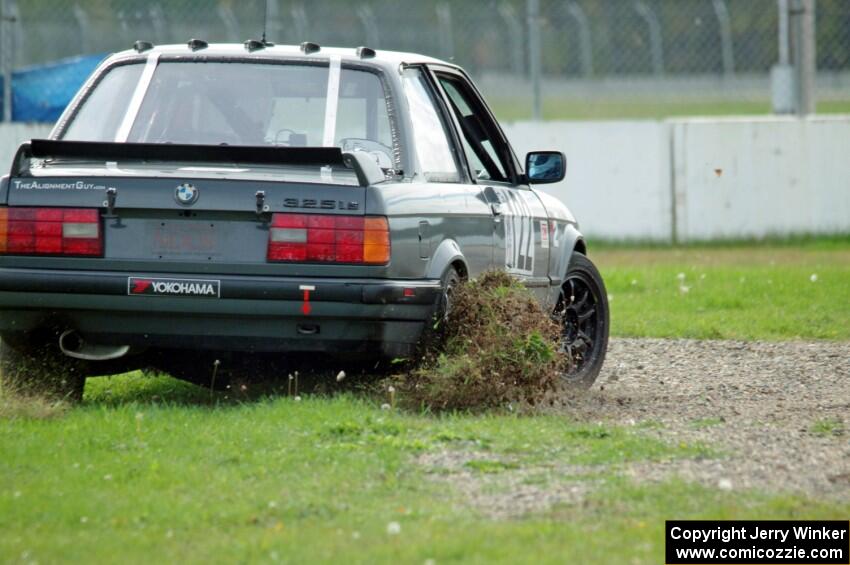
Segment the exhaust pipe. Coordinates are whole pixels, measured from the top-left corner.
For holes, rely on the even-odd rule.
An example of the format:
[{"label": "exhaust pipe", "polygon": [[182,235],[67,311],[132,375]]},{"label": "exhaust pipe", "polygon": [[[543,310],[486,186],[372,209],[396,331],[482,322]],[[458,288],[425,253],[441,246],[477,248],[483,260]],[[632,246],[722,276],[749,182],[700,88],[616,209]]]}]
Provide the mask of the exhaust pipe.
[{"label": "exhaust pipe", "polygon": [[125,356],[130,349],[129,345],[114,346],[88,343],[83,338],[76,330],[67,330],[59,336],[59,346],[62,353],[72,358],[90,361],[103,361],[115,359]]}]

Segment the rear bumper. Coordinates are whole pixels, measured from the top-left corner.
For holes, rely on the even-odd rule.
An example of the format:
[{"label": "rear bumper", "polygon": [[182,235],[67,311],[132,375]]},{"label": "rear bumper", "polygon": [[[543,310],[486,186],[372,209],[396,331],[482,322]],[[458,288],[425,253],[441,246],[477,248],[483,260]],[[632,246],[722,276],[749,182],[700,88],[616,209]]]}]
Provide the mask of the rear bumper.
[{"label": "rear bumper", "polygon": [[[172,274],[70,271],[0,268],[0,332],[25,332],[48,326],[75,329],[93,342],[144,346],[251,351],[319,351],[377,353],[405,356],[418,340],[426,320],[430,319],[440,291],[440,282],[435,280],[336,279],[199,275],[186,278],[219,281],[219,297],[205,297],[130,295],[128,278],[183,278]],[[305,287],[309,289],[309,310],[305,313]]]}]

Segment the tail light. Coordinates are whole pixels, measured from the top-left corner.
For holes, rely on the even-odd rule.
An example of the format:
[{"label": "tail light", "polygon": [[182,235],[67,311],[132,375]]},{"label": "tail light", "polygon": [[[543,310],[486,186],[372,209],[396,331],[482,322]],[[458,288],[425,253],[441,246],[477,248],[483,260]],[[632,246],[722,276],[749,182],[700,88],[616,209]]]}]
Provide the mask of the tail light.
[{"label": "tail light", "polygon": [[272,215],[267,257],[269,261],[311,262],[369,264],[381,265],[388,263],[390,258],[390,244],[388,223],[386,217],[373,217],[334,215],[292,214],[281,213]]},{"label": "tail light", "polygon": [[103,240],[98,210],[94,209],[52,208],[15,208],[0,208],[0,254],[90,256],[101,256],[103,252]]}]

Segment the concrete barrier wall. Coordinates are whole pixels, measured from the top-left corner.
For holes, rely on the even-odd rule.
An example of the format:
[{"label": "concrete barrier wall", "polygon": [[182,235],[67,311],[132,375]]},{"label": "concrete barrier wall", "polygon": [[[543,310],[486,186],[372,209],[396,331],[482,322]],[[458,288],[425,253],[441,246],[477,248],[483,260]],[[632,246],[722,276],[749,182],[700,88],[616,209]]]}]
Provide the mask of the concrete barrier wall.
[{"label": "concrete barrier wall", "polygon": [[560,150],[566,154],[568,166],[566,179],[560,183],[541,186],[541,190],[559,197],[576,216],[585,235],[609,239],[646,239],[663,240],[669,238],[672,230],[672,201],[670,187],[670,140],[666,124],[656,121],[605,122],[525,122],[512,124],[504,129],[521,161],[530,150]]},{"label": "concrete barrier wall", "polygon": [[20,144],[31,139],[46,138],[52,129],[52,125],[38,124],[14,123],[0,123],[0,175],[8,174],[14,156]]},{"label": "concrete barrier wall", "polygon": [[850,117],[819,118],[801,120],[792,118],[684,120],[671,122],[674,172],[672,179],[675,201],[676,233],[680,240],[700,240],[720,238],[741,238],[796,234],[850,232]]},{"label": "concrete barrier wall", "polygon": [[541,187],[567,202],[588,236],[611,239],[650,239],[683,241],[850,232],[850,115],[802,119],[770,117],[758,118],[715,118],[638,122],[572,122],[518,123],[509,125],[505,130],[520,155],[531,149],[558,149],[566,153],[569,164],[567,177],[563,183]]},{"label": "concrete barrier wall", "polygon": [[[523,122],[506,125],[505,130],[521,159],[528,150],[559,149],[568,156],[568,174],[564,182],[540,187],[562,199],[576,215],[586,235],[597,238],[677,241],[821,233],[850,233],[850,115],[803,119],[767,117],[762,118],[688,119],[661,121],[562,122]],[[0,124],[0,170],[6,170],[20,142],[49,135],[50,126],[36,124]]]}]

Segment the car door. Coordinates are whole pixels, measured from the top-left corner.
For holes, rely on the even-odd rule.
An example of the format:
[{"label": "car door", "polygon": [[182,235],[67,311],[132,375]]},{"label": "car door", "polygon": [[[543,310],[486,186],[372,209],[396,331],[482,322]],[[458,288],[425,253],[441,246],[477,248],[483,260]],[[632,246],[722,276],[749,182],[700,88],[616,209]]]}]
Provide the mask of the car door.
[{"label": "car door", "polygon": [[493,265],[517,276],[541,298],[545,297],[549,284],[548,272],[550,237],[547,213],[536,194],[521,182],[522,174],[509,143],[478,92],[466,76],[452,68],[434,65],[431,69],[439,85],[462,147],[471,182],[480,186],[493,214]]},{"label": "car door", "polygon": [[[399,215],[392,220],[401,230],[417,230],[419,237],[419,258],[430,263],[427,272],[431,272],[430,261],[436,261],[440,266],[444,257],[455,253],[451,250],[456,244],[465,259],[469,276],[474,277],[492,267],[492,210],[480,186],[469,182],[449,115],[445,109],[436,83],[425,67],[414,65],[404,68],[402,75],[402,85],[414,141],[417,171],[412,183],[405,183],[405,198],[392,196],[392,189],[382,188],[382,193],[393,202],[393,208]],[[415,210],[415,216],[404,212]]]}]

